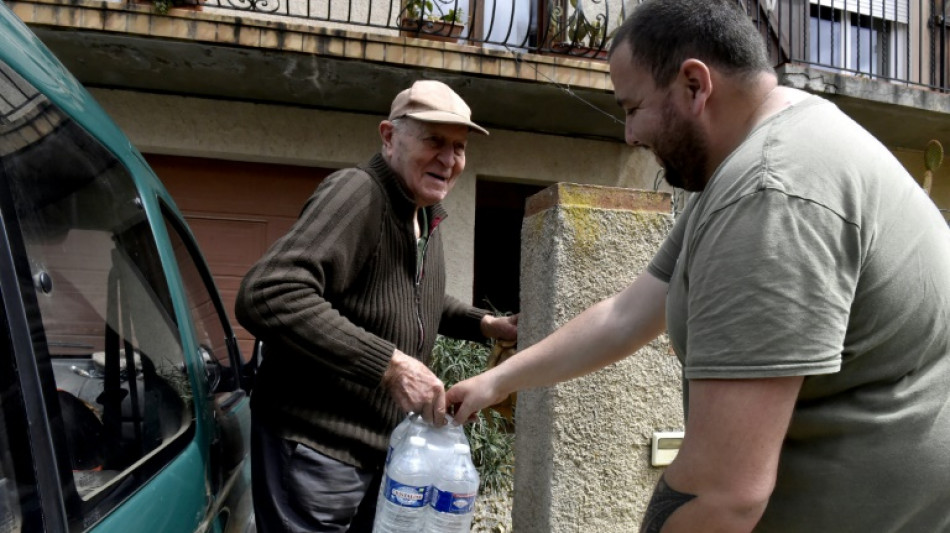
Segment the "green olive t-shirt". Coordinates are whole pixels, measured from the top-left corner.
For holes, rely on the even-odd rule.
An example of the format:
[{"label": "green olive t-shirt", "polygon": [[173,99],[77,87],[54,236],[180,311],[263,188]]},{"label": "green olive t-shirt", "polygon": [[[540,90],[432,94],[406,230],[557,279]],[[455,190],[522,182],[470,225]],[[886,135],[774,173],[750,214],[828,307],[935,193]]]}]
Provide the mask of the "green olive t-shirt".
[{"label": "green olive t-shirt", "polygon": [[757,531],[815,533],[950,532],[950,230],[933,203],[886,148],[833,105],[817,97],[809,97],[760,124],[716,172],[703,192],[693,196],[648,270],[668,283],[667,320],[670,338],[688,380],[806,376],[782,450],[776,487]]}]

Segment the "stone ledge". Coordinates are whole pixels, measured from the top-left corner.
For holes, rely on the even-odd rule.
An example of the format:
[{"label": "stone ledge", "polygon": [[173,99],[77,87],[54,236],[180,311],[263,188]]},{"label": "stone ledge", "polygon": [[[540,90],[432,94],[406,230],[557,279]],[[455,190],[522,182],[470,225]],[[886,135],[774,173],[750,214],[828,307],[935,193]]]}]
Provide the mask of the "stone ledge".
[{"label": "stone ledge", "polygon": [[517,53],[467,44],[440,42],[421,38],[397,36],[395,30],[364,28],[354,25],[342,28],[340,24],[286,17],[279,20],[212,6],[204,6],[203,10],[171,9],[167,15],[157,14],[149,4],[94,0],[8,0],[9,7],[28,24],[66,29],[188,41],[198,44],[225,45],[312,54],[330,58],[350,59],[403,66],[430,68],[546,84],[556,83],[562,85],[608,92],[612,91],[608,64],[601,61],[587,61],[566,57]]},{"label": "stone ledge", "polygon": [[849,97],[872,102],[901,106],[950,115],[950,94],[936,91],[928,88],[896,82],[889,83],[879,80],[810,66],[789,63],[777,68],[780,82],[784,85],[823,95]]},{"label": "stone ledge", "polygon": [[569,183],[557,183],[528,198],[526,204],[525,213],[526,217],[557,206],[569,206],[670,214],[672,209],[672,197],[669,193],[636,189]]}]

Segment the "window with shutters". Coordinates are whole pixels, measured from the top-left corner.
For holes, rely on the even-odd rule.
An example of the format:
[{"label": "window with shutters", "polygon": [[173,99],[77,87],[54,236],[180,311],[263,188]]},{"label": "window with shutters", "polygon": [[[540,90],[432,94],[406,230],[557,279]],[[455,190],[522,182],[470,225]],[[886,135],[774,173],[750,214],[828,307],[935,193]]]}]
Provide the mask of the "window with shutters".
[{"label": "window with shutters", "polygon": [[810,0],[809,43],[809,61],[817,65],[830,67],[871,77],[904,80],[909,79],[909,67],[907,57],[907,39],[908,23],[907,2],[899,0]]}]

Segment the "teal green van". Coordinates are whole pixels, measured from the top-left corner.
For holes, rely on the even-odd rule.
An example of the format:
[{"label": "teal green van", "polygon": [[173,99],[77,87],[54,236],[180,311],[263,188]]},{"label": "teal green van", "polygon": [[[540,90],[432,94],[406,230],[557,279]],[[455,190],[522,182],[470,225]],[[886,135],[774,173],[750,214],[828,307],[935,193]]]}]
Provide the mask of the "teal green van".
[{"label": "teal green van", "polygon": [[89,95],[18,18],[0,0],[0,472],[0,533],[52,531],[139,532],[254,531],[250,491],[248,396],[254,373],[254,362],[244,363],[212,278],[191,233],[166,190],[130,142]]}]

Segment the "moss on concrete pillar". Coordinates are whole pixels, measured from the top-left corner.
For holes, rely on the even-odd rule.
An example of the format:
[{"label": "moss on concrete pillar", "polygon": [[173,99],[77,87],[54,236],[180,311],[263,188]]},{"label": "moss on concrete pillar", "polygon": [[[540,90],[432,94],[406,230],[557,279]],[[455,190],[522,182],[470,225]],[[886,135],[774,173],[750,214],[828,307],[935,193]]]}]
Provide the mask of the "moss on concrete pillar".
[{"label": "moss on concrete pillar", "polygon": [[[663,336],[632,356],[592,374],[554,386],[519,392],[516,416],[515,483],[513,530],[519,533],[580,532],[628,532],[636,530],[661,469],[650,466],[650,450],[653,431],[682,430],[680,367]],[[643,271],[672,226],[670,194],[630,189],[561,183],[550,187],[528,199],[522,233],[520,349],[537,342],[593,304],[623,289]]]}]

